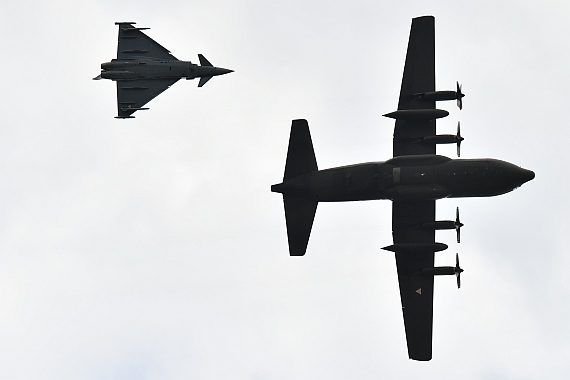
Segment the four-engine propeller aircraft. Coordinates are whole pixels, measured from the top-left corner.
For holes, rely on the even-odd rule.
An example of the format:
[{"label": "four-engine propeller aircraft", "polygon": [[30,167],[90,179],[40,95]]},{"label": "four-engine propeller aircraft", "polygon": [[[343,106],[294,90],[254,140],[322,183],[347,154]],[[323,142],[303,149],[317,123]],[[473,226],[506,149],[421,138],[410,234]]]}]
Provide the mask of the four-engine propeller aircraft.
[{"label": "four-engine propeller aircraft", "polygon": [[392,227],[394,244],[383,248],[395,253],[408,352],[410,359],[426,361],[432,358],[433,289],[435,275],[456,275],[459,287],[461,270],[457,256],[455,267],[434,267],[434,253],[446,249],[447,245],[435,241],[435,230],[456,229],[458,241],[461,226],[458,209],[455,221],[436,221],[435,201],[442,198],[495,196],[509,192],[534,178],[534,172],[497,159],[452,159],[436,154],[436,144],[453,142],[459,145],[463,139],[458,131],[457,135],[436,135],[436,118],[447,116],[449,112],[435,108],[435,101],[456,99],[460,108],[463,96],[459,84],[456,91],[435,91],[435,44],[434,17],[426,16],[413,19],[397,111],[384,115],[396,119],[393,140],[393,158],[383,162],[371,162],[322,170],[318,169],[307,121],[293,119],[283,181],[270,189],[283,195],[290,256],[301,256],[305,254],[318,202],[354,201],[380,199],[388,199],[393,201]]},{"label": "four-engine propeller aircraft", "polygon": [[199,54],[200,66],[188,61],[181,61],[177,59],[166,49],[142,32],[150,28],[140,28],[134,27],[135,22],[115,22],[119,27],[117,54],[117,58],[105,63],[101,64],[101,73],[93,80],[110,79],[117,82],[117,92],[118,118],[134,118],[133,113],[139,110],[148,110],[142,107],[183,77],[189,80],[200,77],[198,87],[201,87],[213,77],[232,72],[232,70],[213,66],[203,55]]}]

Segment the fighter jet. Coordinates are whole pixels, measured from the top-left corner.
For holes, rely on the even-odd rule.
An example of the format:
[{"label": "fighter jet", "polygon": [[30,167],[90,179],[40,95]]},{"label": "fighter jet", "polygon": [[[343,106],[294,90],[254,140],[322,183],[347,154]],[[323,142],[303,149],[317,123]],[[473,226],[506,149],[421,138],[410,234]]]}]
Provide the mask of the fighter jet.
[{"label": "fighter jet", "polygon": [[135,22],[115,22],[119,27],[117,54],[117,58],[101,64],[101,73],[93,80],[109,79],[117,82],[117,93],[118,119],[134,118],[133,113],[139,110],[148,110],[143,106],[182,78],[191,79],[200,78],[198,87],[201,87],[213,77],[233,72],[233,70],[213,66],[203,55],[199,54],[200,66],[188,61],[181,61],[176,58],[166,49],[142,32],[150,28],[140,28],[134,27]]},{"label": "fighter jet", "polygon": [[435,275],[456,275],[459,288],[461,269],[457,255],[455,266],[434,267],[434,253],[448,249],[446,244],[435,241],[435,230],[455,230],[460,241],[459,233],[462,226],[457,208],[455,220],[436,220],[435,207],[436,199],[464,197],[488,197],[507,193],[534,178],[534,172],[497,159],[453,159],[436,154],[436,144],[455,142],[459,145],[463,139],[461,135],[436,135],[436,119],[447,116],[448,112],[434,107],[437,100],[462,100],[463,94],[459,91],[435,91],[435,47],[434,16],[413,18],[397,112],[384,115],[396,119],[393,141],[393,158],[380,162],[370,162],[322,170],[318,169],[307,120],[293,120],[291,130],[283,180],[270,188],[283,196],[290,256],[303,256],[306,251],[315,213],[319,202],[357,201],[383,199],[392,201],[392,222],[393,244],[383,248],[395,254],[409,358],[426,362],[432,358],[433,290]]}]

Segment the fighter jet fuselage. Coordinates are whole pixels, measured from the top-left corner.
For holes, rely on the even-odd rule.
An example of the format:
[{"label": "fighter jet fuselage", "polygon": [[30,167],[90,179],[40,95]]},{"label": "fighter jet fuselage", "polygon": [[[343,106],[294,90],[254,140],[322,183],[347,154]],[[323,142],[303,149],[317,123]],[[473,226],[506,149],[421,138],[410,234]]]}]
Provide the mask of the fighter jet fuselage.
[{"label": "fighter jet fuselage", "polygon": [[500,195],[509,192],[534,178],[534,173],[507,162],[495,159],[453,159],[438,155],[417,155],[396,157],[384,162],[372,162],[314,171],[288,180],[283,183],[272,186],[272,191],[318,202],[353,201],[383,199],[417,201],[461,197],[484,197]]},{"label": "fighter jet fuselage", "polygon": [[227,69],[211,66],[199,66],[189,61],[171,60],[165,60],[143,58],[124,60],[114,59],[110,62],[101,63],[101,78],[115,80],[160,79],[177,78],[185,78],[189,80],[199,77],[209,77],[216,76],[228,73],[233,71]]}]

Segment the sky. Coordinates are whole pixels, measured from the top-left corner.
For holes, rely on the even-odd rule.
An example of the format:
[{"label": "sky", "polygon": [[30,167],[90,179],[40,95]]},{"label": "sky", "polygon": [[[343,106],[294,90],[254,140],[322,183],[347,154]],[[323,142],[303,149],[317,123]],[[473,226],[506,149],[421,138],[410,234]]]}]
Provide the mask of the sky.
[{"label": "sky", "polygon": [[[568,128],[567,111],[570,53],[567,29],[570,7],[566,1],[318,1],[211,0],[193,1],[0,0],[0,134],[0,379],[236,379],[259,380],[377,378],[560,379],[570,378],[568,250]],[[282,181],[291,119],[308,119],[319,169],[391,158],[394,121],[381,116],[396,109],[412,17],[434,14],[436,21],[436,87],[451,91],[459,80],[466,95],[462,112],[451,102],[438,103],[451,114],[438,122],[438,133],[453,133],[461,120],[463,158],[499,158],[534,171],[537,178],[511,193],[494,198],[438,200],[437,219],[451,219],[459,206],[463,224],[461,245],[450,230],[436,233],[436,240],[450,245],[448,250],[436,254],[436,265],[453,265],[456,251],[465,270],[460,291],[451,277],[435,278],[433,361],[419,362],[408,360],[394,255],[379,248],[392,243],[390,201],[319,204],[306,256],[289,258],[281,195],[269,192],[271,185]],[[130,119],[117,120],[115,83],[91,80],[116,53],[117,21],[133,21],[180,59],[196,61],[200,52],[215,65],[235,70],[197,89],[197,81],[181,80]],[[441,146],[437,152],[455,159],[455,146]]]}]

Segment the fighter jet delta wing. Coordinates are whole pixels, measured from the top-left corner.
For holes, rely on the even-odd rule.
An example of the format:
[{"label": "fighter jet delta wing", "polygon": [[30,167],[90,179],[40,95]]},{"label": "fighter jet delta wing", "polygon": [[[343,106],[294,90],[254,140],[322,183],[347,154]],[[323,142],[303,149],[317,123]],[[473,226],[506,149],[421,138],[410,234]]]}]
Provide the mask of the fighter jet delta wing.
[{"label": "fighter jet delta wing", "polygon": [[145,110],[149,108],[142,108],[142,107],[179,80],[181,78],[166,78],[162,79],[146,79],[123,81],[117,81],[117,103],[118,115],[116,118],[122,119],[127,118],[133,118],[132,114],[139,110]]},{"label": "fighter jet delta wing", "polygon": [[129,59],[141,57],[168,60],[177,60],[168,50],[142,32],[142,30],[146,30],[150,28],[137,28],[132,24],[136,24],[133,22],[116,22],[115,24],[119,26],[117,52],[117,59]]}]

